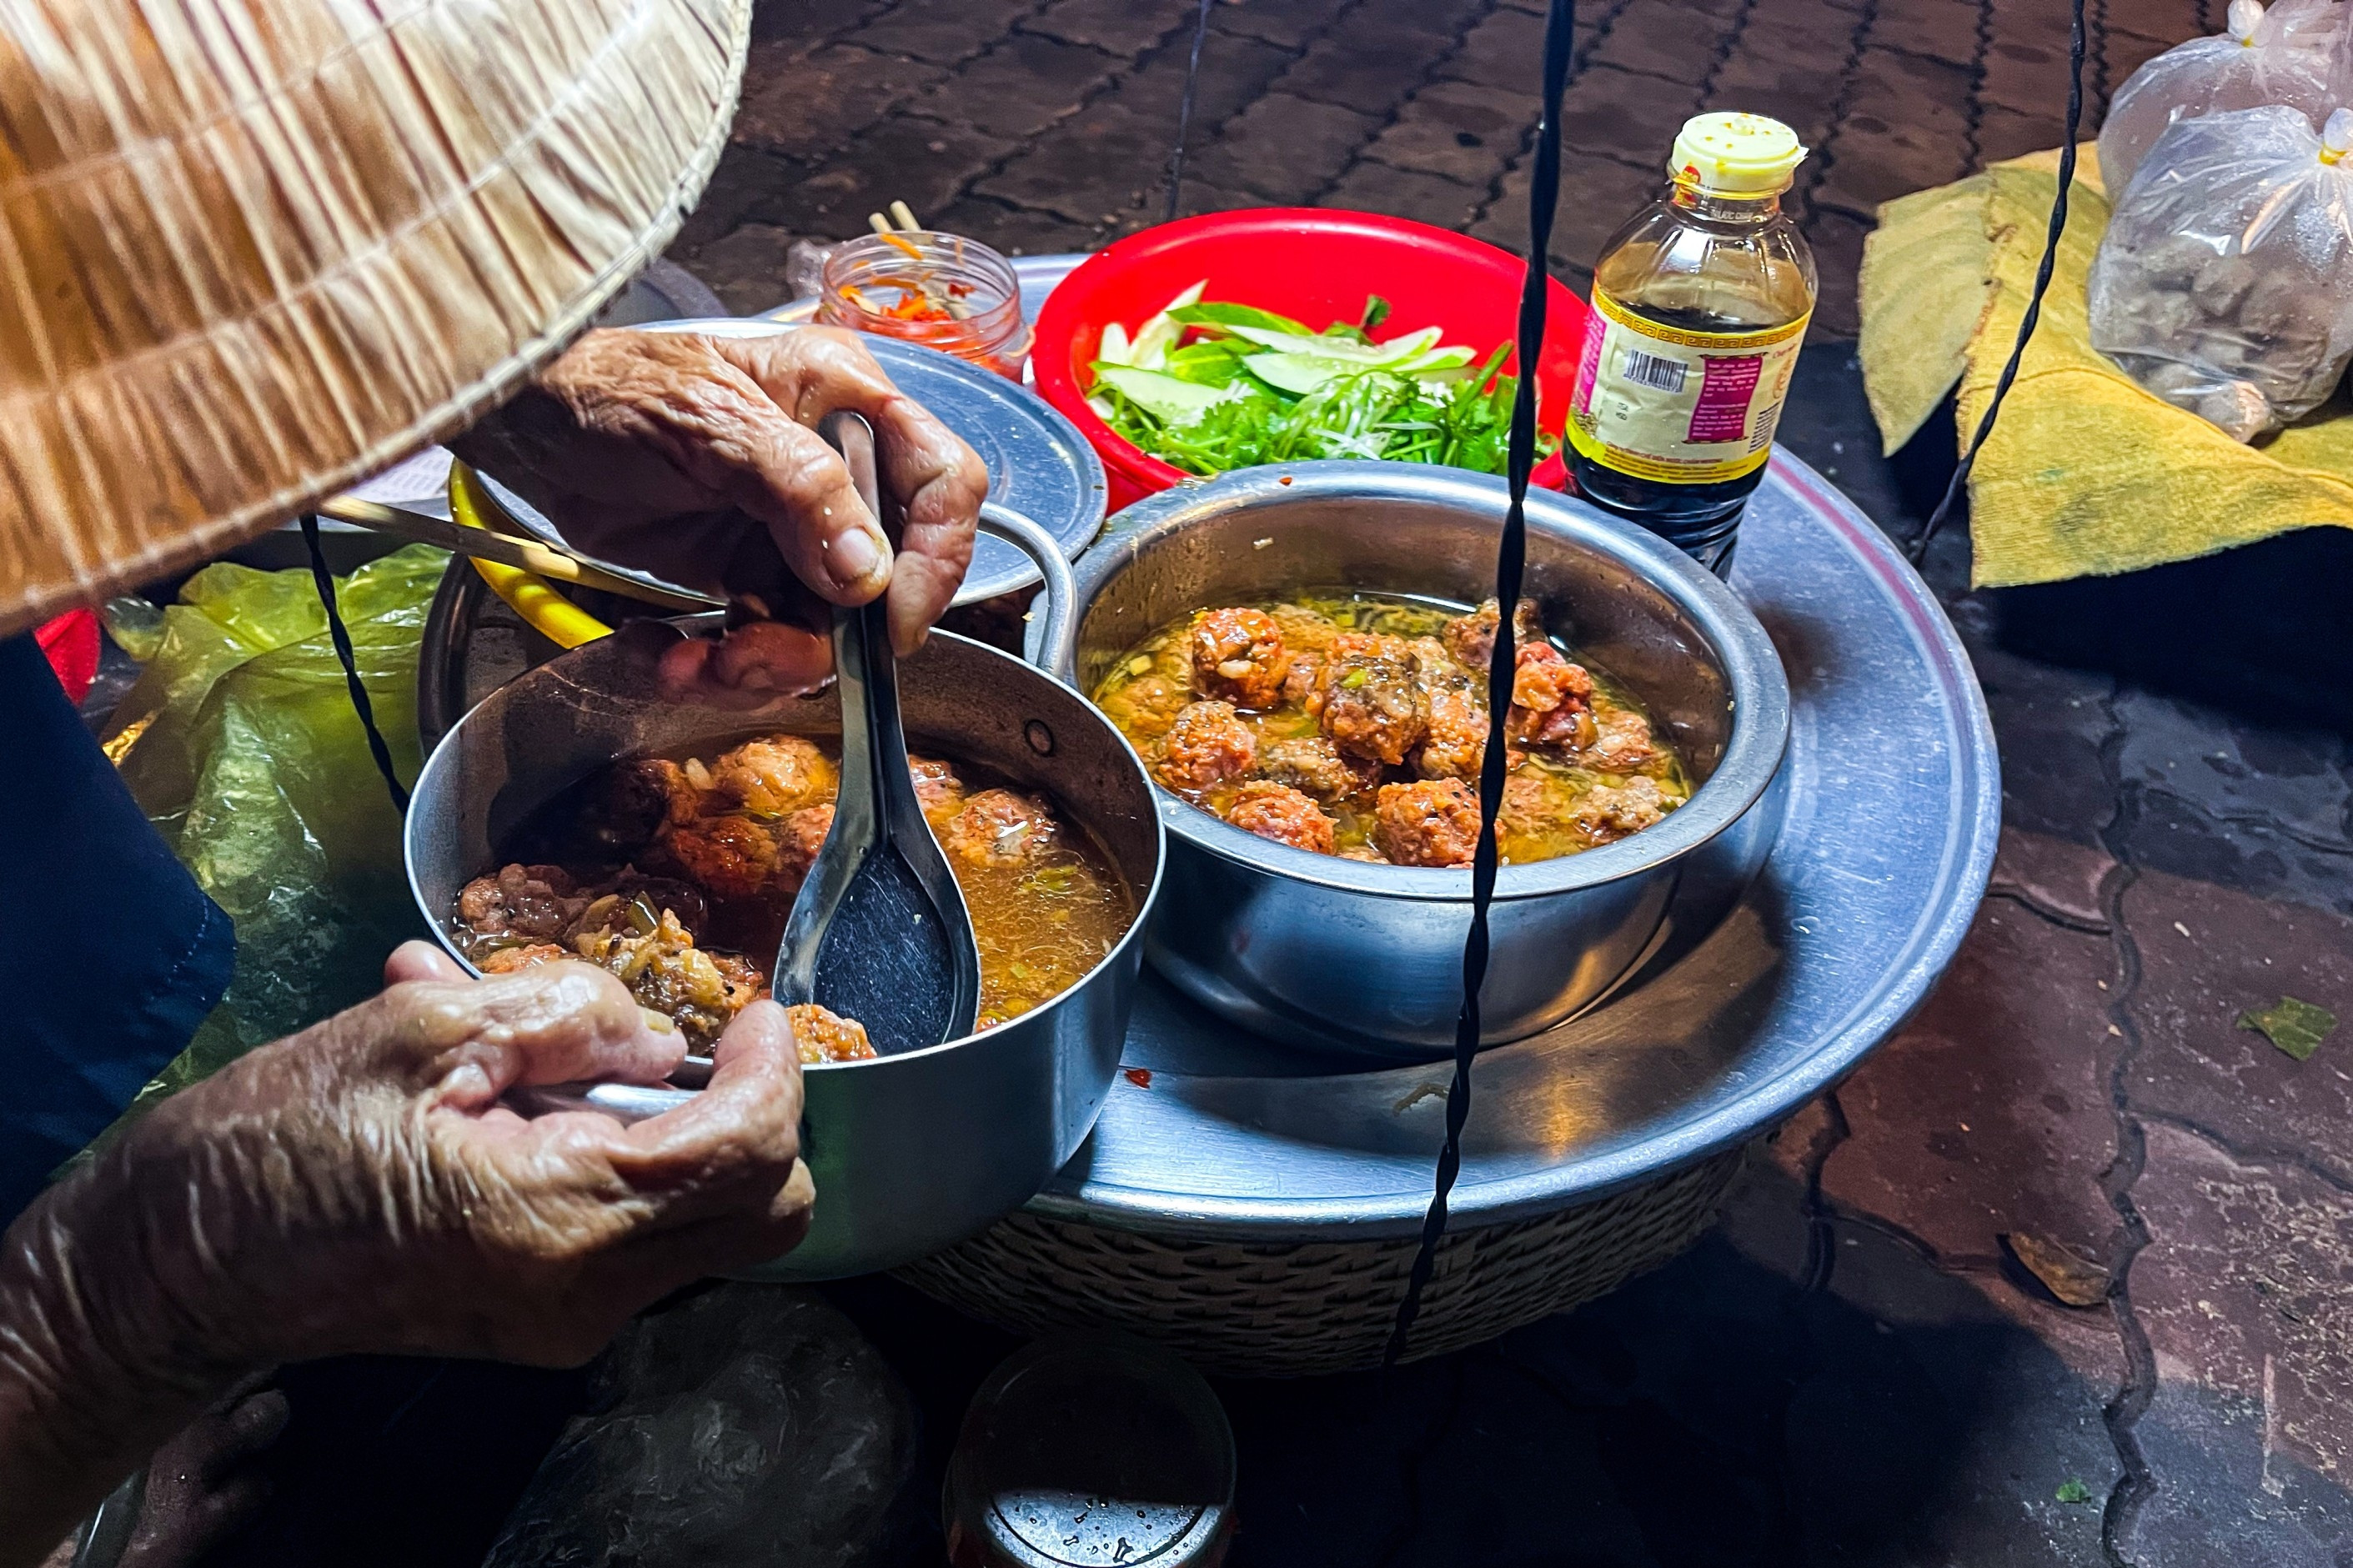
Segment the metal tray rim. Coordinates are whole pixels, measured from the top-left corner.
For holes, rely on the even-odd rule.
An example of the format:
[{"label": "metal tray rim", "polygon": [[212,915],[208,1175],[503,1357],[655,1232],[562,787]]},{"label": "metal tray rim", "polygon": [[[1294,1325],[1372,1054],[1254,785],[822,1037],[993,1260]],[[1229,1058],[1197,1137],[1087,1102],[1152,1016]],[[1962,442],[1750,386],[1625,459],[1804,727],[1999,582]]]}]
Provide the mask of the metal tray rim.
[{"label": "metal tray rim", "polygon": [[[1482,1181],[1469,1175],[1454,1188],[1449,1205],[1455,1226],[1495,1225],[1548,1213],[1649,1183],[1768,1130],[1843,1077],[1918,1009],[1967,933],[1989,878],[2000,825],[2000,770],[1989,711],[1958,636],[1922,580],[1868,517],[1801,460],[1777,449],[1771,471],[1856,560],[1935,673],[1954,760],[1950,810],[1936,867],[1936,891],[1923,906],[1896,962],[1825,1031],[1800,1065],[1701,1113],[1537,1172]],[[1423,1205],[1388,1204],[1371,1196],[1271,1198],[1198,1194],[1082,1178],[1070,1187],[1060,1178],[1027,1207],[1047,1217],[1172,1237],[1233,1241],[1373,1240],[1416,1233],[1422,1222]]]}]

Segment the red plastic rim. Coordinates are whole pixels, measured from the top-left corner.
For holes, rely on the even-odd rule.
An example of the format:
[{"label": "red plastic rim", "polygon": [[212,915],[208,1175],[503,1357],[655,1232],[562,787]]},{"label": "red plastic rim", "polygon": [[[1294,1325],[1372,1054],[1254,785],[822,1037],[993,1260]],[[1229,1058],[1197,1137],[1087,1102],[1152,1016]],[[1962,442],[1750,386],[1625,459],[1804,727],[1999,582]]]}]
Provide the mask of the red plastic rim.
[{"label": "red plastic rim", "polygon": [[93,685],[100,660],[100,621],[94,611],[79,607],[38,626],[35,638],[69,699],[79,705]]},{"label": "red plastic rim", "polygon": [[[1369,293],[1389,299],[1393,310],[1378,336],[1395,335],[1433,324],[1481,353],[1514,338],[1525,262],[1507,251],[1457,233],[1388,216],[1320,208],[1263,208],[1207,215],[1146,229],[1093,255],[1054,289],[1040,312],[1031,360],[1039,394],[1077,425],[1106,465],[1114,510],[1194,476],[1144,452],[1110,429],[1088,406],[1082,388],[1105,326],[1115,321],[1133,330],[1195,281],[1208,281],[1207,298],[1247,303],[1297,318],[1312,326],[1356,318]],[[1554,279],[1537,381],[1543,426],[1556,437],[1566,416],[1583,335],[1586,306]],[[1536,468],[1535,483],[1557,489],[1567,481],[1564,462],[1557,452]]]}]

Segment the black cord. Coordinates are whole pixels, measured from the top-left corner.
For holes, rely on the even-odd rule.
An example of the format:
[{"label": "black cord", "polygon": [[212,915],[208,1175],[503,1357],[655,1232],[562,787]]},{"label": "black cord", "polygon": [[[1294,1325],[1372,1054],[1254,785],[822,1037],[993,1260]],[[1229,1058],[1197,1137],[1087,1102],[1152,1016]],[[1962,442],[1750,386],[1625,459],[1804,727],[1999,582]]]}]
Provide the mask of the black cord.
[{"label": "black cord", "polygon": [[358,671],[353,642],[339,610],[335,584],[323,552],[316,516],[305,513],[300,522],[308,552],[314,585],[325,613],[331,639],[344,673],[351,702],[361,722],[372,755],[398,814],[406,816],[410,794],[398,779],[387,743],[375,721],[372,701]]},{"label": "black cord", "polygon": [[1170,163],[1164,221],[1172,222],[1178,216],[1181,184],[1190,122],[1193,116],[1198,79],[1213,0],[1198,0],[1196,26],[1191,42],[1185,85],[1180,103],[1179,118]]},{"label": "black cord", "polygon": [[2057,249],[2067,220],[2070,195],[2077,160],[2077,142],[2084,104],[2083,76],[2086,55],[2085,0],[2071,0],[2070,84],[2057,177],[2058,182],[2044,247],[2027,308],[2010,354],[1989,402],[1967,448],[1938,502],[1910,547],[1908,555],[1915,568],[1923,562],[1929,544],[1942,528],[1965,488],[1979,451],[1993,430],[1998,414],[2019,373],[2024,352],[2039,323],[2040,311],[2054,271]]},{"label": "black cord", "polygon": [[1525,551],[1525,501],[1535,455],[1537,376],[1546,321],[1549,240],[1559,186],[1559,120],[1574,36],[1574,0],[1551,0],[1546,22],[1541,116],[1536,132],[1531,194],[1529,252],[1518,317],[1517,376],[1510,426],[1507,472],[1509,503],[1498,551],[1496,575],[1497,626],[1488,671],[1489,715],[1479,787],[1481,825],[1472,869],[1472,906],[1463,960],[1463,995],[1455,1040],[1453,1076],[1446,1101],[1445,1137],[1436,1168],[1433,1193],[1384,1358],[1384,1366],[1395,1366],[1405,1353],[1447,1225],[1449,1196],[1460,1172],[1461,1134],[1471,1108],[1472,1066],[1482,1031],[1480,995],[1490,958],[1489,916],[1499,865],[1496,827],[1507,769],[1505,726],[1516,665],[1514,618],[1522,590]]}]

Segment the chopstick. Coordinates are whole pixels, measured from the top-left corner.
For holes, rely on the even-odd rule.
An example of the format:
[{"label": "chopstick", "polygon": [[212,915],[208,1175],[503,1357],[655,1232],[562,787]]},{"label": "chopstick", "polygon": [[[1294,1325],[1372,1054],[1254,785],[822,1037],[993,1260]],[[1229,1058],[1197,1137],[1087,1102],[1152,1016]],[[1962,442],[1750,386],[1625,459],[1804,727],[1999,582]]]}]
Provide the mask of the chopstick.
[{"label": "chopstick", "polygon": [[552,581],[622,596],[674,611],[703,611],[724,605],[723,598],[661,589],[617,574],[539,542],[468,526],[385,504],[342,495],[319,505],[318,514],[406,541],[436,546],[462,555],[525,570]]}]

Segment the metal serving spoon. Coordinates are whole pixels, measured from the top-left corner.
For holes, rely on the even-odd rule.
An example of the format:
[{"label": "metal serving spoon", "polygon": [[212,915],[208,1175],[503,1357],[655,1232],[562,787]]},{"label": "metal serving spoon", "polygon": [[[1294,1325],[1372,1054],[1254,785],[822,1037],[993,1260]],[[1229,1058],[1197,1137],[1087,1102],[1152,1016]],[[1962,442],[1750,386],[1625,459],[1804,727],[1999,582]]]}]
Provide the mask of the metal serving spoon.
[{"label": "metal serving spoon", "polygon": [[[864,1025],[878,1051],[886,1054],[922,1049],[972,1032],[978,1014],[980,956],[964,898],[924,816],[910,773],[884,605],[881,599],[855,609],[834,609],[832,633],[842,727],[840,784],[832,826],[791,910],[772,980],[772,994],[786,1005],[815,1002]],[[860,496],[898,550],[904,521],[885,514],[880,503],[873,431],[856,415],[839,412],[820,425],[820,434],[841,453]]]}]

